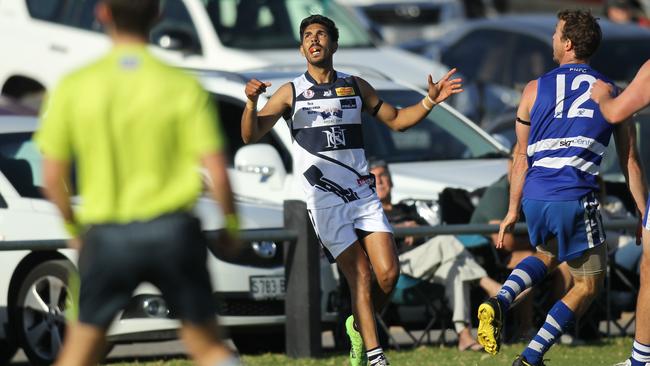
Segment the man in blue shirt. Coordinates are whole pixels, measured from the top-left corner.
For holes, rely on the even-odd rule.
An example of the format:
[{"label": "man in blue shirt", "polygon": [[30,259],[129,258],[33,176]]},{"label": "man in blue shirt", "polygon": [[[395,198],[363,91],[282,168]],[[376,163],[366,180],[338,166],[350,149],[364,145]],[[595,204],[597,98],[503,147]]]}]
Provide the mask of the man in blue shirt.
[{"label": "man in blue shirt", "polygon": [[596,104],[589,98],[591,85],[598,79],[608,79],[587,65],[590,58],[596,51],[602,38],[600,27],[591,13],[580,10],[558,12],[558,21],[553,38],[553,56],[559,67],[531,82],[525,87],[517,113],[516,131],[517,145],[514,156],[508,213],[502,222],[496,247],[502,246],[505,233],[517,222],[521,206],[526,217],[531,244],[537,248],[537,252],[521,261],[509,276],[496,297],[490,299],[478,308],[479,322],[478,339],[488,353],[495,354],[499,351],[504,312],[521,292],[541,281],[546,274],[563,262],[568,262],[574,281],[574,287],[552,307],[543,325],[513,365],[543,365],[543,355],[575,319],[586,310],[597,295],[604,279],[607,259],[607,251],[597,195],[599,167],[612,134],[614,134],[622,168],[637,206],[642,213],[645,209],[647,192],[637,155],[633,130],[628,124],[612,125],[604,118]]}]

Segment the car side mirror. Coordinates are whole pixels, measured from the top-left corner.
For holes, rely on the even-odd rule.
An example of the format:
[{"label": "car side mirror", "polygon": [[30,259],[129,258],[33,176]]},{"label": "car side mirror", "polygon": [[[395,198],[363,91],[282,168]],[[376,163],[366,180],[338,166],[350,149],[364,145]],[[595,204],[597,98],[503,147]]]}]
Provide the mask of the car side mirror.
[{"label": "car side mirror", "polygon": [[235,169],[240,172],[247,173],[258,176],[260,183],[268,183],[274,188],[282,188],[286,173],[283,162],[279,154],[275,148],[268,144],[252,144],[241,147],[235,155],[234,162]]},{"label": "car side mirror", "polygon": [[191,33],[184,29],[172,26],[164,26],[153,29],[151,36],[152,43],[166,50],[175,51],[179,51],[186,53],[194,54],[199,53],[200,48],[196,43]]}]

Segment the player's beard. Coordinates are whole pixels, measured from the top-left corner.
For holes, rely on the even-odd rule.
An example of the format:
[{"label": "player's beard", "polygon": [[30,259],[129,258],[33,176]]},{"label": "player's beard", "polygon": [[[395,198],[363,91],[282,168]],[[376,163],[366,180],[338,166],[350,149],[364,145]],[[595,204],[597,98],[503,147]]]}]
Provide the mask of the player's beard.
[{"label": "player's beard", "polygon": [[318,60],[314,60],[308,59],[308,62],[313,66],[320,68],[325,68],[330,65],[332,64],[331,59],[332,58],[325,58]]}]

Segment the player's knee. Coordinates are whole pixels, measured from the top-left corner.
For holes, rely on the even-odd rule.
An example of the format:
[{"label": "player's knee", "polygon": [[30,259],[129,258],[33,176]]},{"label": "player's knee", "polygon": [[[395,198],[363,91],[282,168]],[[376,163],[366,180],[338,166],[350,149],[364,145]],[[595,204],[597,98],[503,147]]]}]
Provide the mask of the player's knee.
[{"label": "player's knee", "polygon": [[581,281],[577,281],[574,285],[574,290],[577,291],[582,298],[587,301],[590,301],[596,298],[596,297],[600,292],[603,287],[604,281],[603,282],[604,276],[595,276]]},{"label": "player's knee", "polygon": [[381,288],[386,292],[391,292],[394,288],[397,282],[399,275],[399,269],[397,265],[395,265],[383,270],[381,274],[378,275],[378,281]]}]

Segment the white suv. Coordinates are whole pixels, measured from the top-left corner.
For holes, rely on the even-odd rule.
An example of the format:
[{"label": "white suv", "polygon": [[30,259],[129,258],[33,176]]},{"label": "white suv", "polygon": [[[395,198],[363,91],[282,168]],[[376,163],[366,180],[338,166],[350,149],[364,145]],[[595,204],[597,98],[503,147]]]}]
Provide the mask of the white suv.
[{"label": "white suv", "polygon": [[[243,70],[271,65],[292,64],[305,64],[298,50],[299,40],[299,23],[304,17],[317,12],[329,16],[336,22],[341,34],[339,43],[340,47],[335,57],[338,64],[370,63],[379,70],[411,84],[425,86],[427,73],[432,73],[435,78],[442,76],[444,68],[438,63],[395,48],[374,45],[368,34],[352,15],[331,0],[165,0],[161,19],[151,34],[152,49],[160,56],[173,64],[188,68],[218,70]],[[0,0],[0,42],[3,46],[3,54],[0,58],[0,85],[2,93],[18,98],[26,98],[52,86],[64,73],[99,56],[109,48],[109,41],[94,18],[93,10],[98,0]]]},{"label": "white suv", "polygon": [[[0,364],[7,364],[18,347],[22,348],[33,365],[50,365],[59,349],[64,327],[64,312],[68,298],[67,272],[76,270],[76,252],[68,249],[6,250],[17,242],[25,242],[31,246],[43,246],[42,241],[66,238],[57,209],[41,195],[41,158],[31,138],[38,121],[34,116],[0,116],[0,344]],[[273,332],[269,345],[280,346],[285,342],[282,334],[285,318],[284,306],[285,280],[282,243],[260,241],[249,244],[237,257],[222,255],[218,248],[211,246],[208,264],[214,289],[220,324],[227,327],[235,344],[243,351],[251,349],[254,345],[245,333],[253,329],[258,333]],[[156,288],[144,283],[135,292],[131,302],[113,323],[109,331],[109,342],[116,343],[171,339],[176,337],[178,322],[170,317],[169,311]],[[254,204],[237,202],[243,230],[283,227],[282,207],[276,205]],[[195,209],[207,233],[214,236],[223,225],[219,209],[214,201],[201,197]],[[323,283],[323,309],[328,310],[327,302],[337,285],[331,280]],[[330,305],[329,315],[323,314],[323,320],[333,322],[335,315]]]}]

